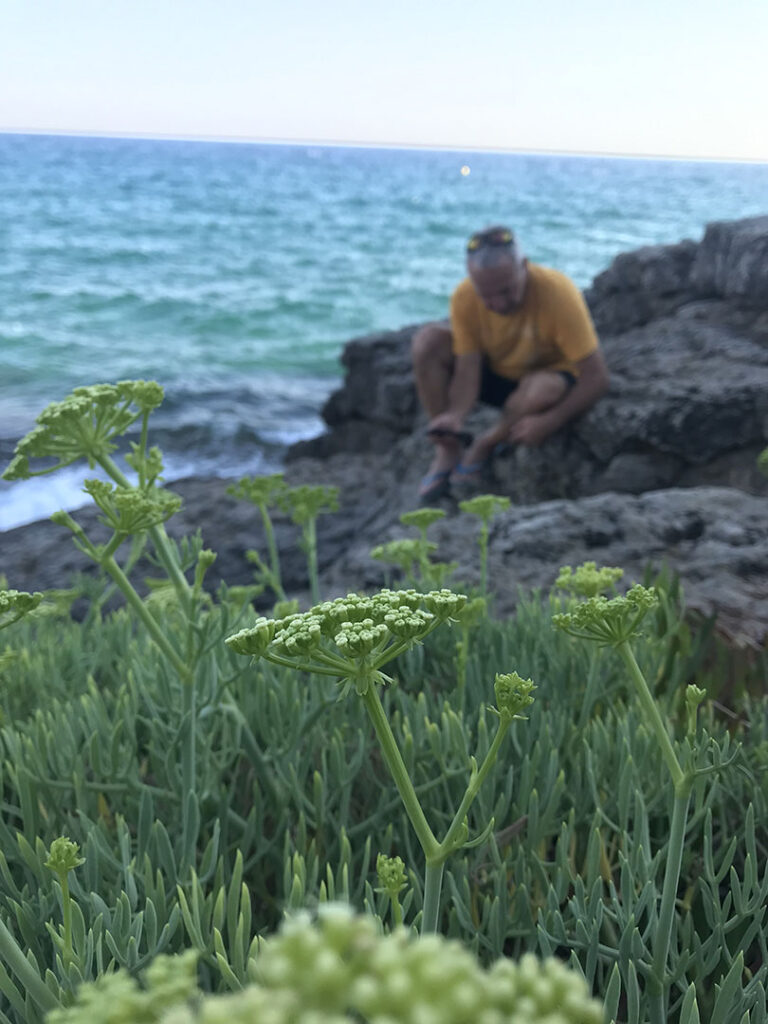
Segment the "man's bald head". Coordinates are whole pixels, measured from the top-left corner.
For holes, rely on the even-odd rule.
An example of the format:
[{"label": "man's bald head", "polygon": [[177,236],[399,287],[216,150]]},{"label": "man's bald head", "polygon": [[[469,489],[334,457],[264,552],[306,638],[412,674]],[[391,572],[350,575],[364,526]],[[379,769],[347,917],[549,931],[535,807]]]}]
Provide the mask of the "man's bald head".
[{"label": "man's bald head", "polygon": [[493,312],[502,315],[511,314],[520,306],[524,298],[527,281],[527,263],[512,232],[505,227],[494,225],[472,236],[467,247],[467,269],[474,288],[484,305]]}]

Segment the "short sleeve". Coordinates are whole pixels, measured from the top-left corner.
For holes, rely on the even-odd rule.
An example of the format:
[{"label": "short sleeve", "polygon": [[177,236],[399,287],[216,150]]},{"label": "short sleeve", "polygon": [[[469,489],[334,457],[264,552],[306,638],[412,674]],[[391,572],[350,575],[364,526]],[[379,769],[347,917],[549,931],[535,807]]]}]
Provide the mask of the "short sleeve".
[{"label": "short sleeve", "polygon": [[554,319],[554,335],[558,346],[568,360],[578,362],[595,352],[599,346],[597,335],[587,305],[581,292],[573,282],[564,275],[559,274],[557,297],[551,306]]},{"label": "short sleeve", "polygon": [[451,300],[450,314],[453,343],[453,354],[459,355],[482,352],[481,339],[477,311],[477,301],[475,291],[469,279],[465,279],[456,287]]}]

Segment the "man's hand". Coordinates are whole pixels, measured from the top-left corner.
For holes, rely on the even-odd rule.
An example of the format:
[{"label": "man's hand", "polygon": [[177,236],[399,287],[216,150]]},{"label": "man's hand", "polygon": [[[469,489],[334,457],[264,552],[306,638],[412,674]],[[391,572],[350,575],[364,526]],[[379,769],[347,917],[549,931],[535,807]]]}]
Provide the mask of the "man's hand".
[{"label": "man's hand", "polygon": [[545,413],[529,414],[522,417],[511,427],[509,434],[509,442],[535,447],[539,445],[554,432],[555,428]]},{"label": "man's hand", "polygon": [[[450,411],[446,411],[433,418],[429,423],[427,430],[428,433],[435,430],[449,431],[455,433],[461,432],[463,428],[463,417]],[[438,437],[432,437],[433,443],[440,443],[441,439]]]}]

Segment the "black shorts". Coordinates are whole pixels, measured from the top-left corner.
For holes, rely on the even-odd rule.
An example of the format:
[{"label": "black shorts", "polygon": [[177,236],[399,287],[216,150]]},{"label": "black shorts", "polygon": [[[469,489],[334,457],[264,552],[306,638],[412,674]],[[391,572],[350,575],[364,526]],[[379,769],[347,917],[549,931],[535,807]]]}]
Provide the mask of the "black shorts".
[{"label": "black shorts", "polygon": [[[503,407],[510,394],[514,392],[518,385],[518,380],[501,376],[492,371],[488,363],[484,360],[482,368],[481,385],[479,398],[482,402],[499,408]],[[565,379],[568,390],[576,383],[576,377],[571,372],[564,370],[557,371]]]}]

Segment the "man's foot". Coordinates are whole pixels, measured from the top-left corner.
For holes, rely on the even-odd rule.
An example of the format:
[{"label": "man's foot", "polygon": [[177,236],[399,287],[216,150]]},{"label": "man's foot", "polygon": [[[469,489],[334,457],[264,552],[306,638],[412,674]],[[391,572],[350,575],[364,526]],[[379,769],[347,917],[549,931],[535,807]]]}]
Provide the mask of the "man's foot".
[{"label": "man's foot", "polygon": [[422,479],[419,489],[418,495],[420,506],[428,505],[433,501],[441,499],[450,493],[450,477],[461,456],[461,449],[459,443],[453,438],[446,438],[435,446],[435,453],[426,475]]},{"label": "man's foot", "polygon": [[473,462],[462,461],[455,467],[451,476],[451,484],[454,497],[459,501],[468,499],[482,493],[486,493],[493,484],[493,477],[490,457]]},{"label": "man's foot", "polygon": [[418,494],[420,506],[428,506],[437,501],[447,496],[450,492],[450,484],[451,470],[442,470],[426,474],[422,479]]}]

